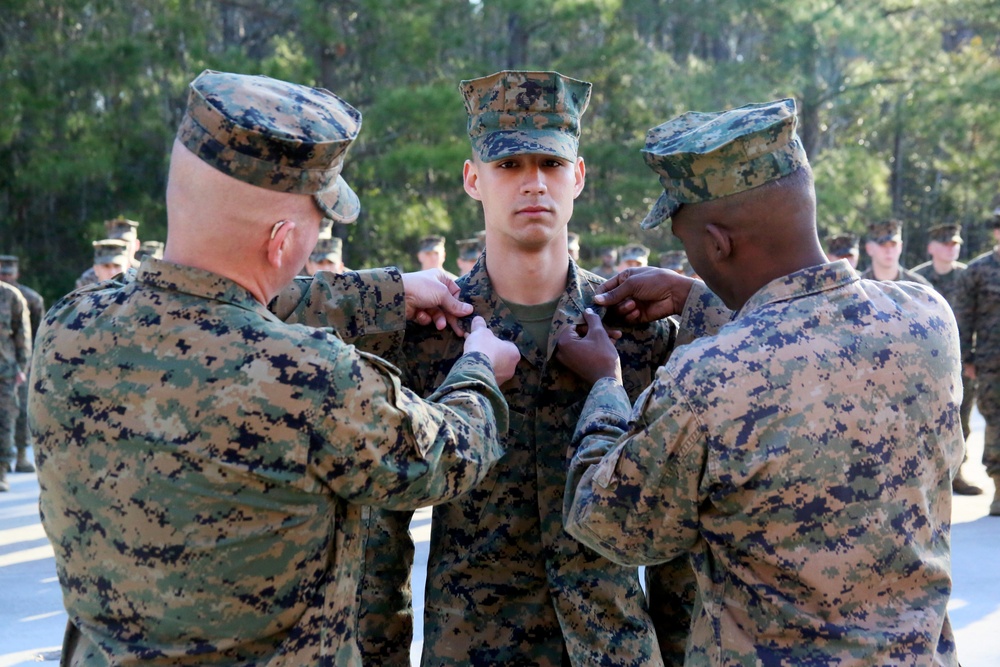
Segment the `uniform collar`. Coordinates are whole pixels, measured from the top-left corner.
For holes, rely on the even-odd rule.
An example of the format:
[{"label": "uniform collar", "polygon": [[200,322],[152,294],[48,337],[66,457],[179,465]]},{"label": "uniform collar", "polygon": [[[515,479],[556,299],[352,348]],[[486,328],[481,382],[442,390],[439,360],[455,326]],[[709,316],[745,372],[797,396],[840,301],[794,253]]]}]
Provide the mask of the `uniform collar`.
[{"label": "uniform collar", "polygon": [[173,263],[153,258],[146,258],[142,262],[136,274],[136,282],[164,290],[173,291],[230,304],[241,308],[271,315],[264,305],[255,299],[251,292],[230,279],[202,269]]},{"label": "uniform collar", "polygon": [[734,320],[763,307],[772,304],[804,297],[809,295],[842,287],[859,280],[860,276],[851,267],[847,260],[836,261],[805,268],[772,281],[756,292],[733,317]]}]

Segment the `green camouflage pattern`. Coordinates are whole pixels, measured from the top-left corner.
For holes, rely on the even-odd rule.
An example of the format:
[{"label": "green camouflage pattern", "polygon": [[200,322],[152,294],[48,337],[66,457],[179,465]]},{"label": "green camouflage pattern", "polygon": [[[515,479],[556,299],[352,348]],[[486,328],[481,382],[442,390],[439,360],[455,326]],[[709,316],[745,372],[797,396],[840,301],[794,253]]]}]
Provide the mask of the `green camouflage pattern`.
[{"label": "green camouflage pattern", "polygon": [[111,263],[120,265],[125,268],[131,267],[133,258],[129,256],[129,243],[120,239],[104,239],[92,242],[94,253],[94,264],[99,265]]},{"label": "green camouflage pattern", "polygon": [[[942,295],[954,311],[958,300],[962,274],[967,268],[966,264],[955,261],[952,270],[944,274],[937,273],[931,261],[915,266],[911,271],[925,279],[938,293]],[[967,441],[971,433],[971,414],[975,399],[976,384],[974,380],[968,378],[963,375],[963,398],[961,406],[961,418],[964,437]]]},{"label": "green camouflage pattern", "polygon": [[504,70],[488,76],[461,82],[460,87],[468,116],[467,129],[474,153],[485,163],[520,154],[546,154],[575,162],[578,154],[581,117],[589,106],[592,84],[567,77],[552,71],[522,71]]},{"label": "green camouflage pattern", "polygon": [[962,225],[955,223],[946,223],[931,227],[928,231],[928,240],[935,241],[942,243],[962,243]]},{"label": "green camouflage pattern", "polygon": [[[662,657],[636,569],[617,566],[571,539],[563,529],[561,511],[565,480],[565,448],[589,387],[554,359],[555,342],[562,331],[583,321],[583,309],[593,306],[594,287],[604,281],[568,262],[567,286],[556,307],[547,340],[538,345],[494,291],[486,270],[488,250],[469,273],[458,280],[461,300],[471,303],[498,337],[516,343],[522,355],[513,379],[502,387],[510,408],[511,426],[502,442],[507,453],[482,483],[460,499],[434,507],[425,596],[422,666],[509,665],[641,665],[680,664],[683,654]],[[367,536],[359,634],[366,663],[404,667],[408,665],[412,626],[409,581],[414,545],[407,530],[413,513],[373,510]],[[449,372],[462,350],[462,340],[450,332],[410,326],[399,363],[404,370],[407,384],[424,394]],[[670,319],[625,329],[618,344],[628,389],[637,396],[675,346],[676,325]],[[674,614],[662,628],[662,644],[683,646],[690,617]],[[686,565],[666,587],[680,597],[694,597],[693,574]]]},{"label": "green camouflage pattern", "polygon": [[[28,377],[28,381],[17,386],[18,406],[14,440],[17,452],[23,452],[31,442],[27,419],[27,406],[28,390],[30,379],[30,367]],[[28,309],[30,324],[32,346],[45,313],[44,300],[42,296],[34,290],[17,282],[12,282],[11,285],[19,290],[25,299]]]},{"label": "green camouflage pattern", "polygon": [[147,257],[151,257],[155,259],[162,259],[166,245],[160,241],[145,241],[140,244],[140,248],[136,253],[136,259],[141,262],[141,260]]},{"label": "green camouflage pattern", "polygon": [[642,229],[652,228],[669,219],[683,203],[693,204],[735,194],[754,188],[792,173],[808,163],[804,148],[796,132],[797,120],[795,102],[790,98],[762,104],[752,104],[720,112],[687,112],[648,131],[642,154],[647,165],[657,174],[664,191],[641,223]]},{"label": "green camouflage pattern", "polygon": [[20,291],[4,282],[0,282],[0,465],[6,471],[14,457],[16,424],[19,411],[19,399],[16,384],[17,373],[27,371],[32,351],[31,328],[28,305]]},{"label": "green camouflage pattern", "polygon": [[859,250],[860,242],[858,236],[852,233],[840,233],[827,237],[826,242],[827,254],[833,259],[839,259],[851,254],[859,254]]},{"label": "green camouflage pattern", "polygon": [[330,238],[319,239],[310,255],[310,260],[314,262],[320,262],[326,260],[338,262],[342,259],[342,247],[343,241],[338,237],[328,237]]},{"label": "green camouflage pattern", "polygon": [[206,70],[190,84],[186,111],[177,133],[177,139],[202,160],[222,172],[244,182],[275,191],[313,195],[322,211],[333,220],[344,223],[355,221],[360,211],[360,203],[357,196],[340,175],[348,149],[360,131],[362,120],[360,112],[332,92],[269,78]]},{"label": "green camouflage pattern", "polygon": [[956,648],[946,609],[951,589],[950,556],[951,479],[960,465],[964,445],[958,415],[961,387],[958,330],[949,307],[933,290],[919,285],[861,280],[845,260],[797,271],[763,286],[719,332],[678,348],[635,404],[613,379],[600,379],[589,396],[571,445],[565,511],[567,531],[617,563],[654,564],[688,554],[698,576],[699,592],[685,666],[830,665],[845,667],[880,665],[957,665]]},{"label": "green camouflage pattern", "polygon": [[618,254],[619,258],[619,262],[634,260],[647,261],[651,251],[649,248],[641,244],[630,244],[621,248]]},{"label": "green camouflage pattern", "polygon": [[1000,475],[1000,253],[995,249],[973,259],[960,277],[954,308],[961,335],[963,362],[975,366],[977,379],[976,404],[986,423],[984,438],[983,464],[990,476]]},{"label": "green camouflage pattern", "polygon": [[[62,657],[69,664],[182,665],[361,665],[356,642],[357,597],[362,559],[362,503],[401,509],[447,500],[477,484],[502,452],[497,438],[507,427],[507,408],[484,354],[464,355],[435,393],[423,400],[401,386],[399,372],[386,361],[358,349],[329,330],[286,324],[228,278],[148,258],[138,272],[66,296],[50,310],[39,334],[29,408],[36,444],[42,522],[52,543],[76,649]],[[346,311],[381,306],[352,329],[343,313],[331,318],[342,333],[373,333],[381,321],[389,333],[402,328],[403,294],[398,272],[379,272],[366,283],[366,275],[330,276],[314,289],[303,278],[274,303],[292,318],[305,311],[331,312],[337,305],[331,290],[365,284],[364,288],[343,298]]]},{"label": "green camouflage pattern", "polygon": [[138,238],[137,233],[139,222],[119,216],[119,217],[105,221],[106,238],[134,241]]},{"label": "green camouflage pattern", "polygon": [[868,223],[867,230],[866,240],[871,242],[880,243],[884,243],[892,241],[902,242],[902,221],[895,219],[888,219]]}]

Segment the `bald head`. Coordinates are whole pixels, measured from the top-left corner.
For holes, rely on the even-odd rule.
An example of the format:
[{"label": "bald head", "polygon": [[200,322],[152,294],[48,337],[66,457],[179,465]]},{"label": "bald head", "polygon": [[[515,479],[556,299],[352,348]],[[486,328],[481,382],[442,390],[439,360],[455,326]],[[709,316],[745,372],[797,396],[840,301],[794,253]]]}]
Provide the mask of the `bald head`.
[{"label": "bald head", "polygon": [[[269,293],[277,282],[277,289],[285,285],[303,265],[316,240],[323,215],[311,195],[278,192],[251,185],[227,175],[205,163],[176,140],[172,151],[167,190],[168,235],[164,255],[164,260],[204,269],[230,278],[258,294],[259,283],[264,283]],[[284,241],[288,240],[279,250],[284,251],[285,268],[274,273],[274,240]],[[287,265],[297,261],[299,265],[292,269]]]},{"label": "bald head", "polygon": [[816,204],[811,171],[807,165],[786,176],[740,193],[696,204],[683,205],[673,216],[674,233],[682,240],[693,268],[729,306],[738,308],[757,290],[770,281],[806,267],[824,263],[826,258],[817,235],[815,220]]}]

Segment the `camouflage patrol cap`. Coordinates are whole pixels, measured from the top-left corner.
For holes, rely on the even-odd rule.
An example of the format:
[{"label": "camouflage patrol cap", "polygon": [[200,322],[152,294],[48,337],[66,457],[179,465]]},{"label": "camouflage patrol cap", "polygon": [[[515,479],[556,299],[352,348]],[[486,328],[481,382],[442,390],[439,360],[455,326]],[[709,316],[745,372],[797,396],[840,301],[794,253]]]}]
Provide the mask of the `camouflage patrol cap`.
[{"label": "camouflage patrol cap", "polygon": [[274,191],[312,195],[322,211],[336,222],[353,222],[361,212],[358,197],[340,175],[348,148],[361,130],[361,113],[328,90],[290,83],[268,77],[227,73],[206,70],[191,83],[186,111],[176,138],[203,161],[224,173],[247,183]]},{"label": "camouflage patrol cap", "polygon": [[686,261],[686,253],[682,250],[672,250],[661,253],[659,262],[661,268],[669,269],[678,272],[684,272]]},{"label": "camouflage patrol cap", "polygon": [[443,236],[435,235],[430,235],[423,238],[419,241],[418,252],[436,252],[443,253],[445,250],[445,239]]},{"label": "camouflage patrol cap", "polygon": [[163,257],[165,247],[163,242],[157,241],[146,241],[141,243],[139,250],[136,253],[136,258],[141,260],[147,257],[151,257],[155,259],[162,259]]},{"label": "camouflage patrol cap", "polygon": [[928,237],[930,241],[935,241],[941,243],[963,243],[961,235],[962,228],[960,224],[954,223],[946,223],[932,227],[928,231]]},{"label": "camouflage patrol cap", "polygon": [[113,239],[135,240],[137,237],[137,229],[140,223],[120,216],[105,221],[104,225],[106,232],[106,238]]},{"label": "camouflage patrol cap", "polygon": [[335,221],[328,217],[324,217],[321,221],[318,239],[327,239],[333,237],[333,226]]},{"label": "camouflage patrol cap", "polygon": [[331,237],[318,240],[310,256],[310,261],[315,262],[329,261],[336,262],[340,262],[342,258],[342,239],[338,237]]},{"label": "camouflage patrol cap", "polygon": [[111,264],[117,264],[124,267],[131,266],[131,259],[128,252],[129,245],[125,240],[119,239],[105,239],[92,242],[94,250],[94,265]]},{"label": "camouflage patrol cap", "polygon": [[833,257],[840,258],[853,254],[859,254],[859,240],[858,236],[852,233],[840,233],[828,237],[826,241],[828,255]]},{"label": "camouflage patrol cap", "polygon": [[485,163],[520,154],[545,154],[575,161],[578,152],[580,129],[579,122],[589,103],[592,84],[567,77],[552,71],[517,71],[505,70],[480,78],[462,81],[460,86],[468,116],[468,132],[474,153]]},{"label": "camouflage patrol cap", "polygon": [[478,237],[457,241],[459,259],[467,261],[476,261],[482,252],[484,247],[482,239]]},{"label": "camouflage patrol cap", "polygon": [[886,220],[869,223],[867,230],[867,240],[871,242],[882,243],[893,241],[902,242],[902,221],[895,219],[888,219]]},{"label": "camouflage patrol cap", "polygon": [[19,265],[19,259],[17,256],[9,255],[0,255],[0,275],[13,275],[18,273]]},{"label": "camouflage patrol cap", "polygon": [[789,98],[761,104],[752,104],[725,111],[708,113],[688,112],[648,131],[642,152],[647,165],[658,174],[664,190],[640,225],[645,229],[653,228],[669,218],[684,204],[698,203],[731,195],[755,188],[792,173],[809,162],[796,131],[797,119],[794,100]]},{"label": "camouflage patrol cap", "polygon": [[648,260],[650,253],[650,249],[640,244],[630,244],[623,247],[619,252],[619,261],[641,260]]}]

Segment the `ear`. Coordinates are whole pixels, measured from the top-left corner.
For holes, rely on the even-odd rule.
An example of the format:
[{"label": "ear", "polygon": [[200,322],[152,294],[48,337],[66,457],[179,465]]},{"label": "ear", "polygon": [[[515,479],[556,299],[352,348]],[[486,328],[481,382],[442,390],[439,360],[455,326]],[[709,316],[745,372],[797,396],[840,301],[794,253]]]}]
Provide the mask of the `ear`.
[{"label": "ear", "polygon": [[707,234],[708,249],[712,257],[718,262],[726,259],[730,257],[733,251],[733,246],[732,239],[727,230],[713,223],[708,223],[705,227]]},{"label": "ear", "polygon": [[281,220],[272,229],[271,235],[267,243],[267,259],[269,264],[274,268],[280,268],[284,260],[284,255],[289,243],[291,242],[290,235],[296,224],[291,221]]},{"label": "ear", "polygon": [[468,195],[477,201],[481,201],[482,197],[478,191],[478,179],[477,166],[472,161],[467,159],[464,164],[463,169],[463,178],[464,188]]},{"label": "ear", "polygon": [[583,157],[578,157],[576,162],[575,169],[574,199],[576,198],[581,194],[585,184],[585,173],[586,169]]}]

